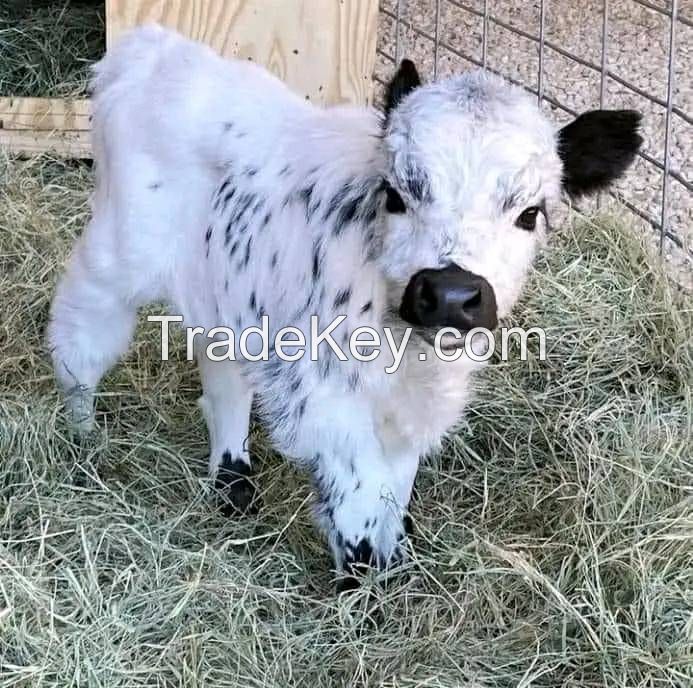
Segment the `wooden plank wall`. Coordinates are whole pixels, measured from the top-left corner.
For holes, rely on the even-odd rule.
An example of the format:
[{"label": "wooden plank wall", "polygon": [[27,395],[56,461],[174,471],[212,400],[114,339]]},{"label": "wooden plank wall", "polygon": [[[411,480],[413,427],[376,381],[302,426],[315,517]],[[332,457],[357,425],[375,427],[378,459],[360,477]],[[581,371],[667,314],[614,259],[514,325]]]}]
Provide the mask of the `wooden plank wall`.
[{"label": "wooden plank wall", "polygon": [[[224,56],[251,59],[265,66],[314,103],[323,105],[348,102],[362,104],[371,103],[379,0],[106,0],[107,45],[111,45],[122,32],[142,23],[157,22],[175,29],[190,37],[208,44]],[[48,150],[70,157],[88,157],[90,153],[88,103],[84,100],[69,101],[47,98],[11,98],[0,98],[0,146],[19,152],[32,153]]]},{"label": "wooden plank wall", "polygon": [[372,95],[372,75],[374,70],[378,7],[378,0],[107,0],[107,41],[109,46],[125,30],[146,22],[158,22],[211,46],[224,56],[251,59],[267,67],[299,93],[320,104],[370,102]]}]

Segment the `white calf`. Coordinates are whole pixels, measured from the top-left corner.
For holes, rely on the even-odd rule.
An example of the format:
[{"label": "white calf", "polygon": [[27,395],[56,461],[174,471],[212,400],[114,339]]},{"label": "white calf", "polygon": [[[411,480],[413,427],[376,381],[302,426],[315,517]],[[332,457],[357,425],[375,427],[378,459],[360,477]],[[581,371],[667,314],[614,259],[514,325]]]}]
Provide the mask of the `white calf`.
[{"label": "white calf", "polygon": [[327,536],[339,571],[350,574],[364,562],[385,567],[404,555],[406,512],[420,457],[432,450],[460,416],[469,396],[469,376],[481,366],[463,354],[455,363],[439,361],[430,347],[437,329],[450,324],[465,333],[477,325],[492,328],[514,305],[534,255],[547,233],[546,207],[564,190],[575,196],[605,187],[628,167],[640,144],[636,112],[589,112],[556,133],[528,95],[480,71],[422,86],[412,63],[405,60],[390,85],[385,116],[372,109],[352,107],[315,108],[259,67],[247,62],[222,60],[208,49],[156,26],[132,32],[96,66],[94,84],[94,145],[97,175],[93,219],[77,245],[53,302],[49,335],[56,373],[75,419],[87,430],[93,418],[93,390],[130,344],[137,308],[154,300],[164,300],[192,326],[245,328],[267,315],[272,339],[281,328],[294,325],[310,339],[310,315],[317,315],[323,328],[339,314],[347,317],[331,334],[344,345],[358,326],[374,327],[385,343],[388,326],[398,342],[409,325],[412,332],[399,369],[391,375],[383,371],[394,357],[384,354],[372,361],[339,360],[329,347],[321,346],[319,360],[282,361],[273,348],[267,361],[212,361],[198,352],[203,388],[202,407],[209,427],[211,472],[241,507],[249,502],[248,420],[253,397],[276,447],[312,471],[318,492],[318,519]]}]

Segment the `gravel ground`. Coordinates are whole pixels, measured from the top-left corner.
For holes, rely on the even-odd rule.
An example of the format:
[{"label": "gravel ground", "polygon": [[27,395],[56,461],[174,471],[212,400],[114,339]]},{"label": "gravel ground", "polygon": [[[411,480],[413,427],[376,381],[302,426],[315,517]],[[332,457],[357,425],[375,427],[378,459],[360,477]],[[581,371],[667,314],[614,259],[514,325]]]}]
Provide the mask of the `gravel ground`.
[{"label": "gravel ground", "polygon": [[[632,0],[615,0],[610,3],[606,60],[609,70],[655,97],[665,100],[667,91],[669,24],[667,17]],[[546,3],[545,39],[585,60],[601,65],[602,0],[554,0]],[[456,73],[475,66],[473,62],[460,56],[458,52],[480,61],[483,48],[483,18],[449,0],[440,0],[440,24],[439,75]],[[601,74],[546,47],[544,58],[544,94],[577,112],[600,106]],[[538,88],[539,52],[537,43],[490,21],[487,46],[488,66],[530,88]],[[400,56],[413,57],[426,77],[433,78],[436,0],[400,0]],[[669,229],[685,246],[681,248],[665,238],[664,251],[674,276],[689,288],[693,285],[693,194],[672,178],[669,189]],[[643,113],[644,153],[663,162],[666,108],[650,101],[612,79],[606,78],[604,106],[635,108]],[[648,161],[639,158],[630,174],[617,187],[623,198],[658,220],[661,214],[663,173]],[[693,83],[692,78],[693,28],[677,21],[674,93],[674,105],[693,117]],[[540,0],[492,0],[489,4],[490,13],[504,23],[533,35],[539,35]],[[690,165],[693,154],[693,126],[674,113],[671,128],[671,168],[688,181],[693,181]],[[396,12],[397,0],[381,0],[381,7],[376,77],[384,81],[392,71],[393,65],[383,54],[395,56],[396,22],[386,14]],[[693,21],[693,0],[680,0],[679,15]],[[570,115],[546,102],[544,106],[560,123],[569,120]],[[483,0],[463,0],[462,5],[483,12]],[[667,9],[671,2],[651,0],[651,4]],[[652,238],[653,246],[659,242],[657,231]],[[380,95],[382,85],[377,83],[376,97]]]}]

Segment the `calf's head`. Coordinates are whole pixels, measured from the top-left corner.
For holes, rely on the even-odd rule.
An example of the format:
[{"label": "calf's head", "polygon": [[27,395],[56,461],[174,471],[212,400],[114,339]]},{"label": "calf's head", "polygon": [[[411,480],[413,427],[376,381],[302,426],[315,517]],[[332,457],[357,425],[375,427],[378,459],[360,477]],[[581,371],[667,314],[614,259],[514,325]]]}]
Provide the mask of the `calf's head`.
[{"label": "calf's head", "polygon": [[405,59],[390,85],[387,93],[385,132],[386,167],[385,184],[387,218],[382,240],[381,266],[393,286],[392,303],[405,321],[424,329],[451,326],[465,332],[475,327],[495,328],[499,318],[507,314],[517,299],[538,246],[545,240],[548,226],[547,211],[563,192],[575,198],[606,188],[629,167],[643,141],[638,134],[640,115],[631,111],[594,111],[585,113],[557,132],[538,108],[534,97],[494,76],[478,71],[422,86],[413,63]]}]

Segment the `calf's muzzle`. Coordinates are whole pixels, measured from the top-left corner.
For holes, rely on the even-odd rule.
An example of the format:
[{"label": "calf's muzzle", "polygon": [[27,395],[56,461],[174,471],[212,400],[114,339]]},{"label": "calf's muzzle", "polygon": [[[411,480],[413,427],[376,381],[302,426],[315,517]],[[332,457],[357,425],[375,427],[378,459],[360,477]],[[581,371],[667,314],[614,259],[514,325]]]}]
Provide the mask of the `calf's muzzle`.
[{"label": "calf's muzzle", "polygon": [[454,264],[441,269],[424,269],[415,274],[410,280],[404,292],[400,308],[400,316],[410,324],[428,327],[453,327],[461,331],[468,331],[479,326],[492,330],[497,326],[497,307],[494,290],[485,279]]}]

